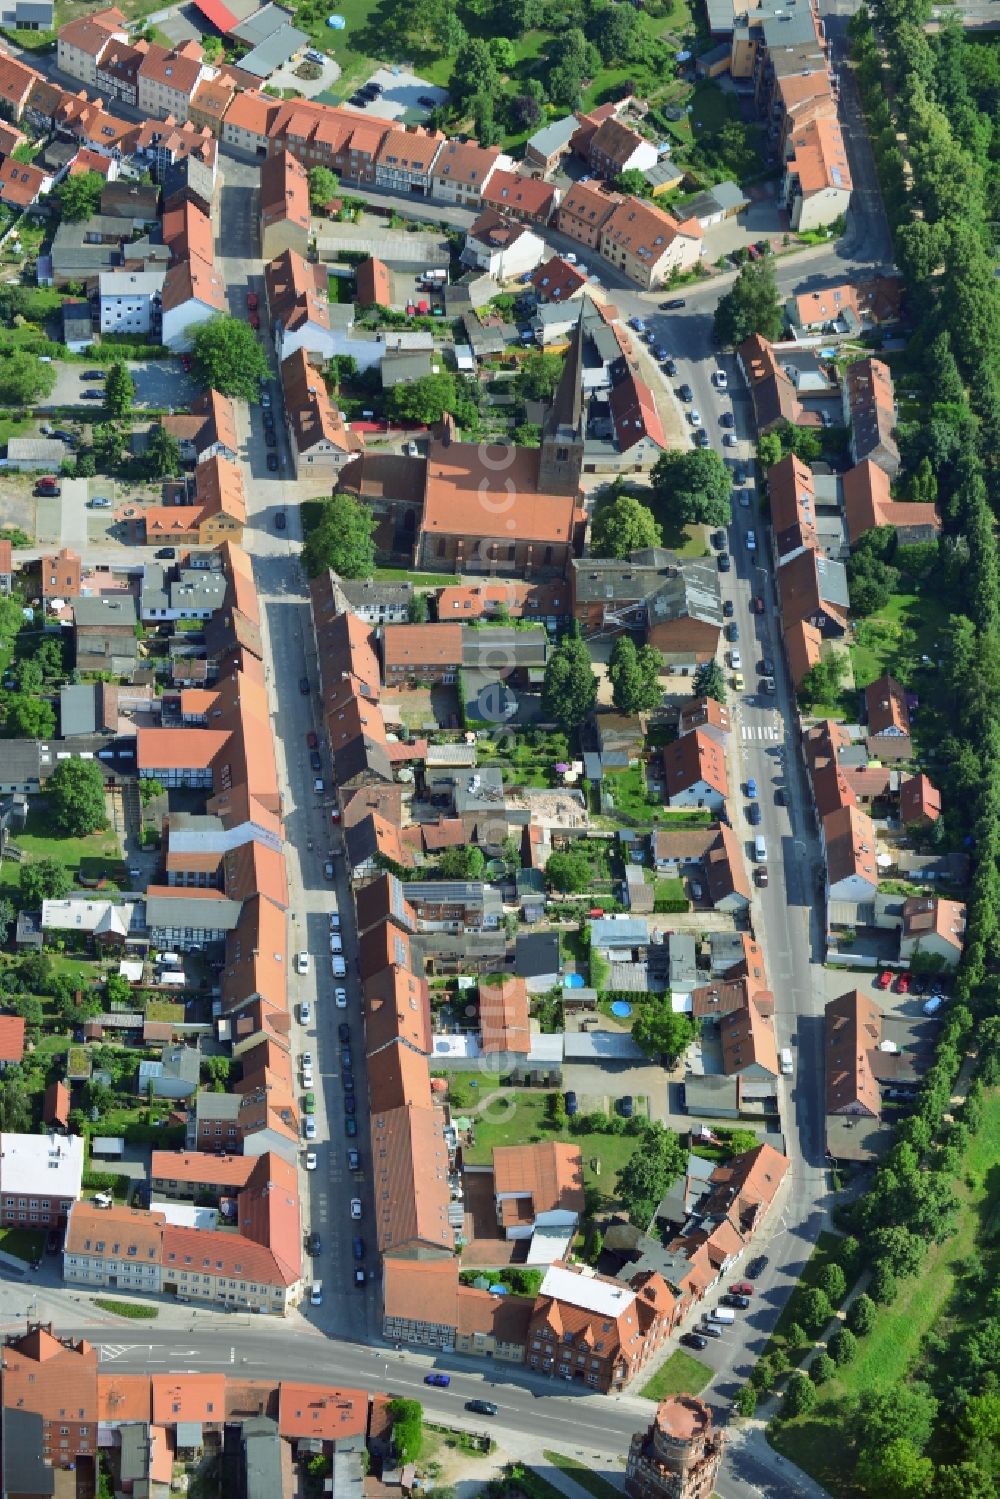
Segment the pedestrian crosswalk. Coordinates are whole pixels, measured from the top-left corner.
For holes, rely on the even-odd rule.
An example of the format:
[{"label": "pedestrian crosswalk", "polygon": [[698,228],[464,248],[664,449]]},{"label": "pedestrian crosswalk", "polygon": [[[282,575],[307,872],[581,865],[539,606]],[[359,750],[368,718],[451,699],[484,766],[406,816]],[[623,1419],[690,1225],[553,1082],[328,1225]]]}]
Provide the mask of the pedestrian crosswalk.
[{"label": "pedestrian crosswalk", "polygon": [[780,739],[782,734],[781,726],[775,723],[751,724],[744,722],[741,725],[741,736],[744,742],[774,742]]}]

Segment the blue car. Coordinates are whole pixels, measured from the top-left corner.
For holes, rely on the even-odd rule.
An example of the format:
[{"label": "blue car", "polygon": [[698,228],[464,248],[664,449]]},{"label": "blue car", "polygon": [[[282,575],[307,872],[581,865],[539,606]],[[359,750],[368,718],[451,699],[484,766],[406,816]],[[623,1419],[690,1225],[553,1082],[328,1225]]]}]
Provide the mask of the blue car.
[{"label": "blue car", "polygon": [[424,1383],[427,1385],[442,1388],[447,1388],[450,1384],[450,1375],[439,1373],[432,1373],[424,1376]]},{"label": "blue car", "polygon": [[746,790],[748,798],[752,799],[756,799],[758,794],[756,781],[754,777],[750,777],[746,784]]},{"label": "blue car", "polygon": [[629,327],[633,329],[636,332],[641,334],[645,332],[645,323],[640,317],[633,317],[629,319]]}]

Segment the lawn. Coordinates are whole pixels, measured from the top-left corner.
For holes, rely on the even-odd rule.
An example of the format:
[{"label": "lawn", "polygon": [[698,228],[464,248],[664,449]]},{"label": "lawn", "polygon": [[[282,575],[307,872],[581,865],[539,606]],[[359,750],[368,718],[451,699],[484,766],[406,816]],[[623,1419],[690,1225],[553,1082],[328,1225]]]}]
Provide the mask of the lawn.
[{"label": "lawn", "polygon": [[31,1263],[43,1254],[45,1245],[45,1232],[18,1227],[0,1230],[0,1251],[26,1262]]},{"label": "lawn", "polygon": [[615,812],[622,819],[629,819],[641,823],[657,823],[664,826],[695,827],[707,825],[712,819],[709,811],[694,810],[690,812],[674,810],[647,795],[645,767],[637,763],[624,772],[610,772],[605,775],[603,786],[613,799]]},{"label": "lawn", "polygon": [[654,880],[654,902],[658,906],[663,902],[683,902],[685,910],[689,908],[683,880],[678,877],[662,877]]},{"label": "lawn", "polygon": [[[836,1252],[840,1239],[838,1235],[825,1231],[820,1233],[816,1245],[799,1278],[799,1285],[806,1290],[819,1285],[821,1274],[825,1267],[836,1259]],[[792,1298],[788,1299],[782,1309],[764,1353],[768,1353],[779,1346],[795,1358],[787,1343],[787,1330],[796,1320],[792,1310]],[[797,1361],[801,1361],[810,1350],[805,1348],[799,1352]]]},{"label": "lawn", "polygon": [[672,1395],[685,1394],[697,1395],[712,1379],[712,1368],[678,1348],[640,1391],[642,1398],[660,1401]]},{"label": "lawn", "polygon": [[[553,1138],[558,1133],[548,1119],[547,1094],[533,1091],[504,1089],[502,1097],[487,1107],[484,1114],[475,1116],[475,1145],[464,1148],[464,1158],[470,1164],[490,1164],[494,1146],[532,1143]],[[608,1207],[616,1200],[613,1195],[617,1174],[630,1158],[638,1142],[635,1135],[594,1133],[567,1135],[568,1139],[580,1148],[584,1167],[584,1186],[600,1190],[605,1199],[603,1207]]]},{"label": "lawn", "polygon": [[621,1494],[618,1488],[595,1472],[586,1464],[577,1459],[550,1449],[545,1449],[542,1456],[556,1468],[566,1474],[577,1484],[597,1499],[621,1499]]},{"label": "lawn", "polygon": [[886,672],[890,672],[905,685],[910,685],[921,667],[923,655],[937,661],[948,617],[946,608],[935,598],[913,594],[894,594],[883,609],[858,623],[851,654],[856,686],[863,688]]},{"label": "lawn", "polygon": [[773,1446],[796,1462],[834,1494],[846,1496],[856,1493],[839,1458],[845,1416],[850,1402],[866,1389],[894,1389],[912,1373],[920,1373],[924,1339],[945,1317],[961,1263],[974,1253],[981,1234],[984,1239],[1000,1208],[1000,1180],[995,1169],[1000,1150],[1000,1089],[993,1089],[984,1100],[983,1123],[971,1141],[963,1165],[963,1179],[955,1184],[963,1207],[957,1233],[944,1243],[931,1246],[919,1276],[902,1281],[900,1293],[892,1306],[879,1308],[873,1332],[859,1341],[858,1357],[821,1389],[818,1403],[811,1415],[778,1425],[768,1435]]},{"label": "lawn", "polygon": [[[45,859],[53,860],[74,874],[78,872],[87,878],[106,877],[114,887],[127,887],[127,873],[116,837],[109,831],[95,833],[83,838],[71,838],[60,835],[51,823],[43,802],[33,804],[29,812],[25,831],[16,834],[13,841],[23,853],[22,863],[36,862]],[[0,885],[9,887],[18,885],[20,862],[7,858],[0,867]]]}]

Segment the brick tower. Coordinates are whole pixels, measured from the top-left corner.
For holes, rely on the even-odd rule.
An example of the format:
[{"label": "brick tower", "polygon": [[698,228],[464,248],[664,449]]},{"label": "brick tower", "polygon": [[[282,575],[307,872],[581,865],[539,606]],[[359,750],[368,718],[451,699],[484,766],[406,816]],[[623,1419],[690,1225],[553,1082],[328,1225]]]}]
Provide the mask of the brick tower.
[{"label": "brick tower", "polygon": [[631,1442],[626,1469],[625,1493],[628,1499],[710,1499],[721,1462],[723,1439],[713,1428],[712,1414],[706,1403],[692,1396],[682,1395],[661,1402],[654,1420],[646,1431],[636,1433]]}]

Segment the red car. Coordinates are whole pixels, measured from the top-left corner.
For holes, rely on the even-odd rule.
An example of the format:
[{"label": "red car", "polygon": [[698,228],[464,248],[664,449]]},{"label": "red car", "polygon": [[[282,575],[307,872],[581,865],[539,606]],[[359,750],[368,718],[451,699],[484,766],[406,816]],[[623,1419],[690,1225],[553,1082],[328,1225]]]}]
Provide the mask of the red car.
[{"label": "red car", "polygon": [[339,822],[341,818],[341,814],[339,808],[333,807],[330,812],[331,820],[335,823]]},{"label": "red car", "polygon": [[252,292],[247,292],[246,304],[249,311],[256,311],[258,308],[258,298],[256,294]]},{"label": "red car", "polygon": [[892,974],[890,970],[886,969],[880,972],[876,980],[876,987],[882,990],[886,990],[891,986],[892,978]]},{"label": "red car", "polygon": [[903,972],[898,977],[896,986],[897,992],[904,994],[909,993],[912,975],[908,972]]},{"label": "red car", "polygon": [[310,749],[316,749],[318,746],[318,737],[315,731],[310,730],[307,734],[307,744]]},{"label": "red car", "polygon": [[250,312],[248,316],[248,321],[251,327],[255,330],[259,330],[260,326],[260,320],[258,314],[255,312]]},{"label": "red car", "polygon": [[765,601],[762,595],[754,596],[753,605],[755,613],[759,614],[763,614],[765,609]]},{"label": "red car", "polygon": [[749,1296],[754,1294],[754,1287],[752,1282],[746,1281],[740,1281],[730,1286],[730,1293]]}]

